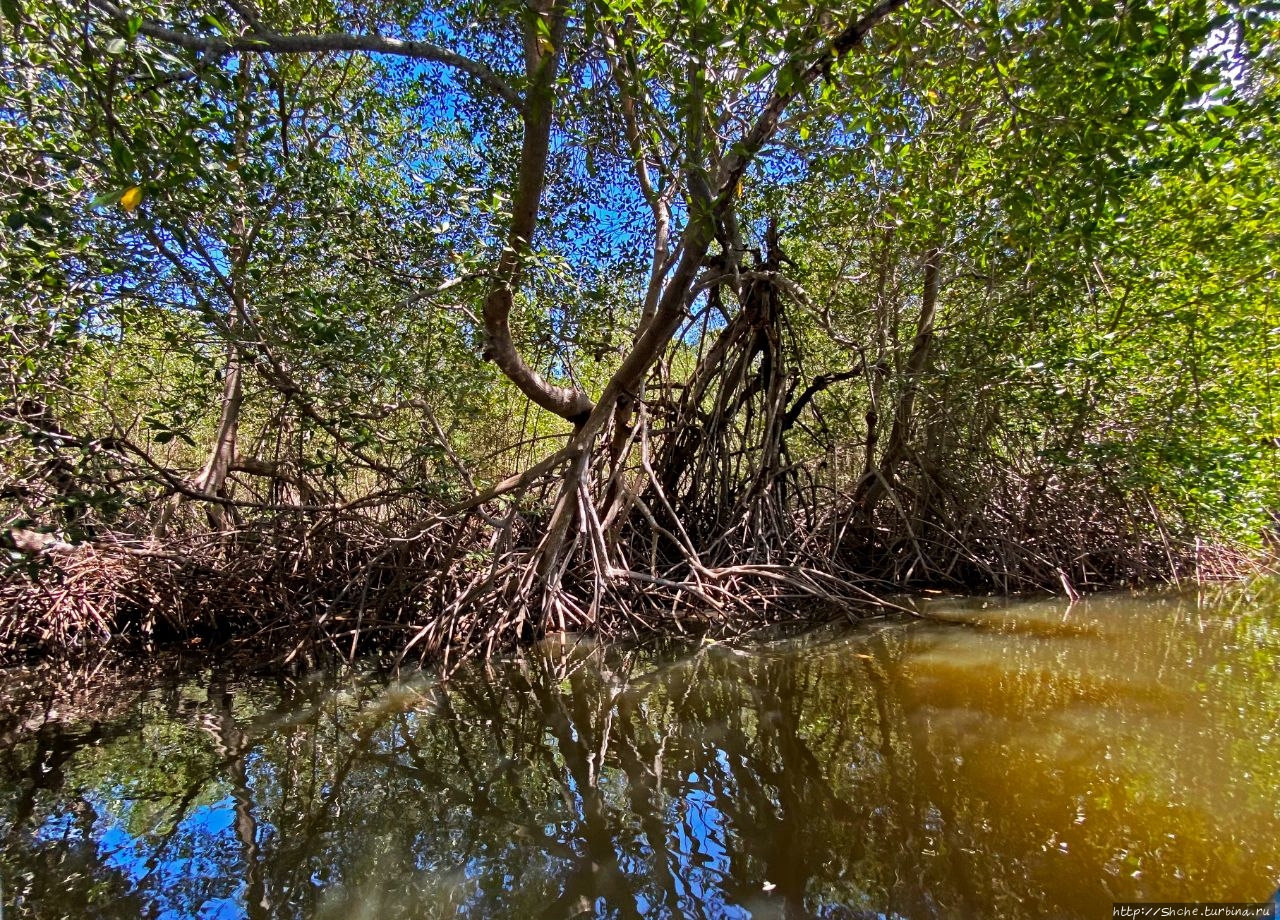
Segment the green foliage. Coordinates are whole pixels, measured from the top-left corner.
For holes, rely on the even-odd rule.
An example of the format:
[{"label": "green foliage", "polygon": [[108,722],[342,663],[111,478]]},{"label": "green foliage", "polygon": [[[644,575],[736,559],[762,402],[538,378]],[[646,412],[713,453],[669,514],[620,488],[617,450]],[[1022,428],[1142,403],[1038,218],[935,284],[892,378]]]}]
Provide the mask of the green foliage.
[{"label": "green foliage", "polygon": [[[797,375],[860,373],[819,393],[791,438],[791,456],[815,466],[834,495],[847,497],[886,457],[897,405],[911,409],[903,430],[920,519],[932,513],[919,481],[961,483],[944,517],[980,515],[985,480],[1092,472],[1170,515],[1190,533],[1249,535],[1277,504],[1275,248],[1277,83],[1274,10],[1201,0],[910,4],[867,35],[868,54],[823,58],[849,12],[840,5],[701,0],[670,6],[612,0],[538,11],[524,4],[460,2],[440,11],[415,2],[231,4],[141,2],[117,17],[104,7],[12,0],[4,5],[0,267],[6,388],[0,443],[6,520],[87,535],[99,524],[147,531],[163,498],[212,468],[229,411],[237,423],[229,483],[214,490],[268,522],[280,510],[410,498],[417,508],[450,503],[548,454],[570,426],[527,404],[483,358],[483,308],[520,194],[521,131],[534,117],[502,96],[533,92],[527,62],[560,55],[547,174],[512,316],[516,348],[537,374],[598,396],[631,348],[651,284],[668,278],[695,184],[713,179],[772,99],[785,98],[817,60],[827,71],[784,111],[780,129],[733,194],[720,245],[760,250],[771,217],[783,227],[784,268],[811,296],[787,308]],[[267,35],[401,35],[470,61],[327,48],[297,53],[252,44]],[[723,322],[699,295],[661,373],[685,373]],[[940,263],[939,311],[912,370],[923,306],[922,265]]]},{"label": "green foliage", "polygon": [[[971,495],[990,494],[980,480],[1065,475],[1091,469],[1139,503],[1153,501],[1186,531],[1256,540],[1277,500],[1275,250],[1277,197],[1269,180],[1277,166],[1274,63],[1264,36],[1276,34],[1274,18],[1200,4],[1146,4],[1128,8],[971,5],[964,8],[965,23],[900,21],[893,52],[870,73],[846,76],[794,147],[775,161],[780,185],[763,189],[756,213],[785,213],[799,278],[824,310],[809,333],[818,372],[866,365],[888,369],[825,410],[851,435],[844,443],[846,462],[861,465],[862,415],[877,408],[884,431],[915,336],[925,252],[939,246],[944,277],[929,370],[913,427],[916,475],[939,482],[969,480]],[[973,504],[943,513],[952,519],[978,511]],[[917,491],[916,517],[933,514]]]}]

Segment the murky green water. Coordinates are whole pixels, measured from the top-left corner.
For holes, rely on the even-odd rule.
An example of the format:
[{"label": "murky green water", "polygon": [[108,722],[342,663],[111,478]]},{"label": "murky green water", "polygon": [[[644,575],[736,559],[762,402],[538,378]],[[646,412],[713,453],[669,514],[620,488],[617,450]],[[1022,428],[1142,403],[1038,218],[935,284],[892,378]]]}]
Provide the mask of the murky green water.
[{"label": "murky green water", "polygon": [[55,687],[9,672],[0,717],[0,870],[3,916],[218,917],[703,917],[1102,918],[1115,900],[1263,900],[1280,879],[1280,586],[1262,583],[1203,594],[1004,605],[935,601],[930,613],[954,622],[879,624],[757,644],[718,644],[661,652],[558,642],[439,684],[427,674],[395,685],[367,676],[243,679],[214,670],[145,678],[73,675]]}]

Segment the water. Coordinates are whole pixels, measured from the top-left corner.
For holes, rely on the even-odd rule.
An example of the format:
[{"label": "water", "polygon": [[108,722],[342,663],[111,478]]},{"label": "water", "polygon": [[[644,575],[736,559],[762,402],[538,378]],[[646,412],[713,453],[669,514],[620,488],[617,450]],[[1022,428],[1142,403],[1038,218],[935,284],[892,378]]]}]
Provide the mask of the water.
[{"label": "water", "polygon": [[935,600],[926,606],[936,621],[827,629],[796,638],[652,650],[553,640],[523,656],[467,671],[443,686],[427,673],[393,684],[367,673],[243,679],[215,670],[178,669],[152,674],[6,675],[0,719],[0,897],[4,917],[565,917],[1108,918],[1113,900],[1261,900],[1280,881],[1280,585],[1264,582],[1205,593],[1008,604]]}]

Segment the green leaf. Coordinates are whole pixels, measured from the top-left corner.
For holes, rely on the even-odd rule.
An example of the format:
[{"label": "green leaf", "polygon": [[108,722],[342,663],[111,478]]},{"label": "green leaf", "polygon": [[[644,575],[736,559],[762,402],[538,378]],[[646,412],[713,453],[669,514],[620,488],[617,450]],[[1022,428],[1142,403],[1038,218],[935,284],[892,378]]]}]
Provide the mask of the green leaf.
[{"label": "green leaf", "polygon": [[92,199],[90,203],[90,208],[97,209],[108,207],[118,203],[129,187],[125,187],[120,189],[99,194]]},{"label": "green leaf", "polygon": [[213,28],[223,36],[228,37],[232,36],[232,31],[218,19],[210,14],[205,14],[201,19],[201,25]]},{"label": "green leaf", "polygon": [[795,74],[791,67],[786,67],[779,72],[775,88],[776,92],[781,95],[787,94],[794,82]]},{"label": "green leaf", "polygon": [[0,0],[0,9],[6,18],[11,22],[15,29],[21,25],[22,18],[21,13],[21,9],[17,0]]}]

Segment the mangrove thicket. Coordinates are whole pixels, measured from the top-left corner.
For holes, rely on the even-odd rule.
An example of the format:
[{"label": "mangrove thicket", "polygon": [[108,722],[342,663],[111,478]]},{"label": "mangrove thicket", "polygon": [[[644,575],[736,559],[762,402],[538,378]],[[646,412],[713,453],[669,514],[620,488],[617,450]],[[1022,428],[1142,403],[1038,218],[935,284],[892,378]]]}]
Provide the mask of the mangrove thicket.
[{"label": "mangrove thicket", "polygon": [[1227,0],[818,0],[455,0],[3,0],[0,4],[0,514],[6,552],[0,586],[0,649],[96,647],[105,642],[248,640],[287,656],[323,645],[346,655],[373,643],[428,657],[570,630],[616,633],[740,628],[784,616],[855,613],[907,590],[1075,592],[1232,570],[1270,539],[1280,498],[1280,316],[1276,299],[1280,75],[1278,4]]}]

